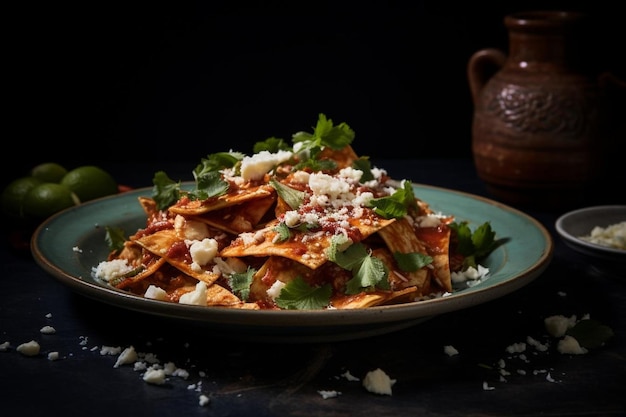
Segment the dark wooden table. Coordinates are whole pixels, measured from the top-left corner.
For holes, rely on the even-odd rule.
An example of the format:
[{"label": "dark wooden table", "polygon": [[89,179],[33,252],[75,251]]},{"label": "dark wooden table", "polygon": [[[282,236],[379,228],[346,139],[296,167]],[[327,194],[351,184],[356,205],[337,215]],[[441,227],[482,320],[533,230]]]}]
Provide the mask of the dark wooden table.
[{"label": "dark wooden table", "polygon": [[[626,412],[626,277],[610,277],[594,271],[562,243],[554,231],[554,222],[561,212],[538,209],[522,209],[542,223],[554,237],[555,248],[552,262],[540,277],[519,290],[483,304],[434,317],[418,325],[392,333],[350,341],[315,343],[256,343],[218,337],[209,328],[117,308],[76,294],[42,270],[27,250],[16,250],[5,237],[0,255],[0,345],[0,395],[3,415],[54,416],[258,416],[462,416],[623,416]],[[374,161],[394,176],[489,197],[469,160],[410,160]],[[615,334],[605,345],[582,355],[561,354],[543,326],[543,318],[553,315],[582,317],[587,314],[611,328]],[[172,362],[189,373],[189,377],[170,376],[163,386],[143,382],[140,371],[128,366],[114,367],[117,355],[102,354],[102,347],[132,347],[139,352],[154,353],[161,363]],[[178,163],[157,166],[122,164],[108,167],[120,181],[133,187],[150,186],[153,173],[162,168],[174,178],[190,179],[194,164]],[[396,381],[391,396],[373,394],[362,387],[362,379],[368,371],[380,368]],[[17,346],[33,339],[41,343],[42,353],[32,358],[16,352]],[[528,344],[524,353],[508,352],[509,347],[528,342],[530,338],[549,344],[548,351],[539,351]],[[325,399],[319,391],[340,391],[338,397]],[[46,325],[55,327],[56,333],[48,336],[39,330]],[[453,346],[459,353],[451,357],[443,351],[445,346]],[[60,359],[53,361],[46,357],[48,352],[59,351]],[[205,407],[198,404],[201,393],[211,399]],[[599,203],[616,203],[609,194]],[[346,372],[360,380],[346,379]]]}]

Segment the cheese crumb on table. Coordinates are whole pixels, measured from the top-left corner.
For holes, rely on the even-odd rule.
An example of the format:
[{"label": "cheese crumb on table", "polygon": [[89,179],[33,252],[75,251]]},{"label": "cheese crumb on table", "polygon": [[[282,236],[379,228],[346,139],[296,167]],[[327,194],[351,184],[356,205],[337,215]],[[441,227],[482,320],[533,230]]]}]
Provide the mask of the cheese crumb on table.
[{"label": "cheese crumb on table", "polygon": [[449,356],[453,356],[459,354],[458,350],[452,346],[451,345],[447,345],[445,346],[444,347],[444,352]]},{"label": "cheese crumb on table", "polygon": [[29,342],[23,343],[17,346],[17,351],[22,354],[26,356],[35,356],[39,354],[40,350],[40,346],[36,341],[32,340]]},{"label": "cheese crumb on table", "polygon": [[376,394],[385,395],[392,395],[392,386],[396,383],[396,379],[391,379],[382,369],[378,368],[368,372],[363,380],[363,385],[368,391]]}]

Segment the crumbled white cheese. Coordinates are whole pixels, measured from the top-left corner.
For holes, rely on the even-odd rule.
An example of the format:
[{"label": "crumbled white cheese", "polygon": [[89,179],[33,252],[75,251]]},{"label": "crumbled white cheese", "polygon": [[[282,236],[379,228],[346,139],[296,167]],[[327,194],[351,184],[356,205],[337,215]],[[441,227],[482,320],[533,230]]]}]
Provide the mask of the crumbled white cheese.
[{"label": "crumbled white cheese", "polygon": [[200,406],[204,406],[208,405],[210,401],[209,397],[203,394],[202,393],[199,397],[199,404]]},{"label": "crumbled white cheese", "polygon": [[451,345],[448,345],[444,346],[444,353],[445,353],[449,356],[453,356],[459,354],[458,350],[452,346]]},{"label": "crumbled white cheese", "polygon": [[279,280],[276,280],[272,286],[266,290],[266,292],[270,298],[275,299],[279,296],[282,290],[286,285],[286,284]]},{"label": "crumbled white cheese", "polygon": [[188,240],[201,240],[209,236],[209,229],[207,224],[199,221],[187,219],[180,215],[176,215],[174,222],[174,227],[178,236]]},{"label": "crumbled white cheese", "polygon": [[555,315],[544,318],[544,325],[548,333],[552,336],[558,338],[564,336],[567,330],[572,327],[576,324],[577,319],[576,315],[573,315],[568,318],[563,315]]},{"label": "crumbled white cheese", "polygon": [[341,393],[341,392],[333,390],[318,390],[317,392],[321,395],[323,399],[335,398],[342,394]]},{"label": "crumbled white cheese", "polygon": [[7,341],[0,344],[0,352],[7,351],[9,349],[10,343]]},{"label": "crumbled white cheese", "polygon": [[152,284],[150,285],[149,285],[144,294],[145,299],[146,298],[164,301],[168,301],[169,299],[167,292],[161,288]]},{"label": "crumbled white cheese", "polygon": [[527,336],[527,340],[526,341],[529,345],[534,347],[536,350],[541,351],[543,352],[548,350],[549,346],[549,344],[544,344],[533,338],[529,336]]},{"label": "crumbled white cheese", "polygon": [[377,394],[384,395],[392,395],[392,386],[396,383],[396,379],[391,379],[382,369],[378,368],[374,370],[367,373],[363,380],[363,385],[367,391]]},{"label": "crumbled white cheese", "polygon": [[161,385],[165,383],[166,379],[166,375],[164,370],[160,369],[150,368],[144,373],[143,378],[144,381],[151,384]]},{"label": "crumbled white cheese", "polygon": [[351,371],[347,371],[340,375],[345,378],[349,381],[359,381],[359,378],[354,376],[349,372]]},{"label": "crumbled white cheese", "polygon": [[22,354],[26,356],[34,356],[38,355],[40,351],[40,347],[39,343],[34,340],[25,343],[23,343],[17,346],[17,351]]},{"label": "crumbled white cheese", "polygon": [[40,329],[40,333],[45,334],[54,334],[56,333],[56,329],[54,327],[46,325]]},{"label": "crumbled white cheese", "polygon": [[48,360],[53,361],[60,359],[58,358],[60,357],[58,352],[54,351],[48,353],[47,358]]},{"label": "crumbled white cheese", "polygon": [[112,280],[130,272],[134,269],[126,260],[122,259],[116,259],[109,261],[103,261],[99,263],[97,267],[92,268],[92,273],[95,278],[98,278],[108,282]]},{"label": "crumbled white cheese", "polygon": [[465,271],[451,272],[451,279],[453,283],[458,283],[467,282],[468,285],[474,285],[482,281],[482,279],[487,277],[489,273],[489,269],[481,265],[477,265],[476,269],[470,265]]},{"label": "crumbled white cheese", "polygon": [[526,349],[526,344],[522,342],[520,343],[515,343],[507,347],[506,350],[509,353],[517,353],[524,352]]},{"label": "crumbled white cheese", "polygon": [[105,355],[116,355],[120,354],[121,350],[121,347],[117,346],[118,347],[111,346],[107,346],[103,345],[100,350],[100,354],[104,356]]},{"label": "crumbled white cheese", "polygon": [[265,174],[267,173],[277,165],[288,160],[292,157],[293,153],[288,151],[280,150],[276,153],[272,153],[268,151],[261,151],[251,156],[246,156],[242,159],[240,168],[241,176],[245,181],[258,180],[262,179]]},{"label": "crumbled white cheese", "polygon": [[180,296],[179,301],[180,304],[185,304],[207,306],[207,284],[203,281],[199,281],[196,285],[194,290],[184,294]]},{"label": "crumbled white cheese", "polygon": [[126,364],[130,364],[135,362],[138,360],[138,356],[134,346],[131,345],[123,350],[118,357],[115,364],[114,363],[114,368],[118,368],[118,367]]},{"label": "crumbled white cheese", "polygon": [[589,235],[580,236],[579,238],[587,242],[607,247],[626,250],[626,220],[624,221],[610,225],[605,228],[597,226],[593,228]]},{"label": "crumbled white cheese", "polygon": [[560,353],[567,354],[587,354],[588,350],[580,345],[578,341],[574,337],[566,335],[558,342],[557,349]]},{"label": "crumbled white cheese", "polygon": [[482,387],[483,385],[483,390],[493,390],[496,388],[492,386],[489,386],[487,382],[485,382],[487,381],[483,382]]},{"label": "crumbled white cheese", "polygon": [[189,245],[190,243],[189,250],[192,260],[191,268],[198,273],[201,269],[215,258],[218,252],[218,243],[215,239],[209,238],[205,238],[199,242],[198,240],[192,241],[186,241]]},{"label": "crumbled white cheese", "polygon": [[80,249],[80,248],[76,246],[72,248],[73,251],[78,253],[82,253],[82,249]]}]

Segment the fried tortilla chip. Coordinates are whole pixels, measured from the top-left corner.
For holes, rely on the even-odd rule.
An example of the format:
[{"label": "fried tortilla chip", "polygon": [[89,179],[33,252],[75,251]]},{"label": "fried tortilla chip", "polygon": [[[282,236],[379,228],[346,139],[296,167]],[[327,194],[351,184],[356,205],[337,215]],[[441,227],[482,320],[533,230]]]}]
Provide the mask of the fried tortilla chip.
[{"label": "fried tortilla chip", "polygon": [[[302,232],[293,228],[290,239],[283,241],[279,241],[279,232],[274,228],[280,223],[276,220],[270,223],[264,228],[253,232],[240,234],[233,242],[219,253],[221,257],[268,256],[280,256],[294,260],[312,269],[316,269],[325,263],[328,259],[326,251],[331,245],[332,236],[322,231],[316,232]],[[361,218],[353,218],[349,220],[350,225],[358,229],[363,240],[367,237],[395,222],[395,219],[388,219],[377,218],[373,222],[371,217],[365,216]]]},{"label": "fried tortilla chip", "polygon": [[417,293],[417,287],[409,287],[398,291],[383,291],[379,290],[372,292],[362,292],[352,295],[339,295],[332,298],[331,303],[334,308],[341,309],[359,309],[377,306],[412,301]]},{"label": "fried tortilla chip", "polygon": [[183,215],[192,215],[196,216],[213,211],[222,209],[247,202],[253,200],[265,198],[275,194],[274,188],[268,184],[241,188],[236,188],[228,193],[215,198],[210,198],[206,200],[197,200],[181,199],[174,205],[168,208],[170,212]]},{"label": "fried tortilla chip", "polygon": [[385,242],[389,251],[388,253],[378,252],[376,255],[384,261],[391,272],[389,278],[394,288],[405,288],[411,286],[415,286],[425,293],[429,288],[429,273],[426,268],[422,268],[416,271],[399,271],[395,264],[392,254],[395,252],[406,253],[420,253],[428,256],[425,246],[418,239],[412,226],[406,218],[402,218],[385,228],[379,231],[378,234]]},{"label": "fried tortilla chip", "polygon": [[180,247],[177,251],[175,245],[186,245],[184,241],[178,237],[175,230],[171,229],[166,229],[139,238],[135,242],[147,250],[156,255],[165,259],[167,263],[175,267],[184,273],[192,277],[205,282],[209,285],[214,283],[221,275],[213,272],[214,263],[194,268],[190,262],[186,260],[184,256],[175,256],[172,254],[181,252]]},{"label": "fried tortilla chip", "polygon": [[215,210],[195,216],[190,217],[194,219],[203,222],[216,229],[232,234],[238,234],[252,231],[257,225],[276,201],[276,194],[272,194],[268,196],[254,199],[248,202],[232,206],[219,210]]}]

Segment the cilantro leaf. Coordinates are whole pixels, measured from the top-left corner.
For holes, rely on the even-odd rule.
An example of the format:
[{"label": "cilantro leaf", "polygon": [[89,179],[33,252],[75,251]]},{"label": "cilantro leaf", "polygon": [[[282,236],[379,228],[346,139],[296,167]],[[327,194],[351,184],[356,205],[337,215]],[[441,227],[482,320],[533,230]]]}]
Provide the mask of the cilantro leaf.
[{"label": "cilantro leaf", "polygon": [[281,150],[288,151],[292,150],[288,143],[281,138],[270,137],[264,141],[255,143],[253,146],[253,151],[255,154],[263,151],[267,151],[271,153],[276,153]]},{"label": "cilantro leaf", "polygon": [[279,295],[275,300],[277,305],[282,308],[294,310],[321,309],[329,305],[332,289],[331,285],[327,283],[322,286],[310,286],[301,276],[297,276],[295,279],[285,285],[282,289]]},{"label": "cilantro leaf", "polygon": [[417,204],[411,183],[410,181],[403,180],[401,189],[399,188],[390,196],[372,199],[368,204],[377,214],[387,219],[394,218],[403,218],[410,210],[415,211],[417,210]]},{"label": "cilantro leaf", "polygon": [[126,240],[125,234],[123,229],[115,227],[105,226],[105,240],[110,250],[115,251],[120,251],[124,248],[124,244]]},{"label": "cilantro leaf", "polygon": [[172,205],[180,198],[180,182],[176,182],[169,178],[164,171],[157,171],[153,178],[153,187],[152,196],[156,203],[159,210],[163,210]]},{"label": "cilantro leaf", "polygon": [[575,338],[582,347],[589,348],[597,348],[601,346],[614,335],[613,329],[595,320],[589,319],[585,319],[579,321],[565,333]]},{"label": "cilantro leaf", "polygon": [[272,229],[278,233],[278,237],[276,241],[279,242],[283,242],[289,239],[291,235],[291,233],[289,227],[283,222],[278,223],[276,226]]},{"label": "cilantro leaf", "polygon": [[270,179],[270,185],[276,190],[278,194],[292,210],[299,208],[303,202],[305,193],[301,191],[296,190],[283,184],[279,182],[274,179]]},{"label": "cilantro leaf", "polygon": [[237,163],[243,159],[244,154],[237,152],[216,152],[218,153],[211,154],[206,157],[201,159],[201,163],[197,165],[193,172],[195,178],[201,177],[205,174],[209,172],[219,171],[226,168],[233,168]]},{"label": "cilantro leaf", "polygon": [[353,269],[353,278],[346,283],[346,294],[357,294],[365,289],[377,287],[383,289],[390,289],[389,281],[387,279],[388,271],[381,259],[372,256],[368,256],[363,258],[357,269]]},{"label": "cilantro leaf", "polygon": [[393,255],[397,263],[399,268],[403,271],[412,272],[416,271],[433,262],[433,258],[427,255],[420,253],[414,252],[410,253],[406,253],[394,252]]},{"label": "cilantro leaf", "polygon": [[238,296],[242,301],[248,301],[250,292],[250,287],[253,281],[253,277],[256,272],[254,268],[249,267],[245,273],[237,273],[231,274],[228,278],[228,283],[233,293]]},{"label": "cilantro leaf", "polygon": [[354,276],[347,282],[346,294],[355,294],[369,288],[377,287],[383,289],[389,289],[388,275],[388,271],[382,260],[370,255],[365,246],[361,243],[353,244],[342,251],[340,249],[350,242],[346,237],[340,236],[335,236],[331,241],[331,245],[326,252],[329,260],[335,263],[342,268],[351,271]]},{"label": "cilantro leaf", "polygon": [[458,252],[465,257],[463,264],[463,269],[470,267],[477,267],[477,263],[492,252],[496,248],[498,244],[495,238],[495,233],[491,227],[490,222],[486,222],[481,225],[473,232],[471,230],[467,222],[454,222],[449,225],[456,235],[457,247]]},{"label": "cilantro leaf", "polygon": [[347,124],[343,122],[336,126],[334,125],[332,120],[327,118],[325,114],[320,113],[315,127],[313,133],[303,132],[298,132],[291,136],[294,144],[299,144],[298,151],[299,154],[308,153],[310,158],[315,159],[325,146],[335,150],[339,150],[352,143],[355,136],[354,132]]},{"label": "cilantro leaf", "polygon": [[229,188],[229,183],[222,179],[220,171],[211,171],[209,172],[204,172],[200,174],[196,174],[196,189],[189,192],[190,197],[201,200],[225,194]]}]

